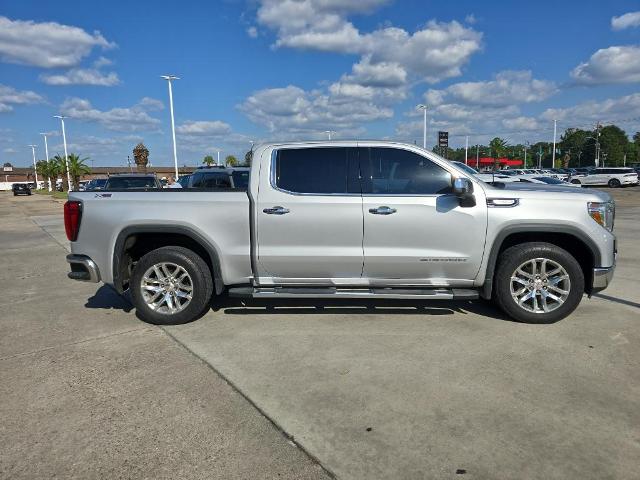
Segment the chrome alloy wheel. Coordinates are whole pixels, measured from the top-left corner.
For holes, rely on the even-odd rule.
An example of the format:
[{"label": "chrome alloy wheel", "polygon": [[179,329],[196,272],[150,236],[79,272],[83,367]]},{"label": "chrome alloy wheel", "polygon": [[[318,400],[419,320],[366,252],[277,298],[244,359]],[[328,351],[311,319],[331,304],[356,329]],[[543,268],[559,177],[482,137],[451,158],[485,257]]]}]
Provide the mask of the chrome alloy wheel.
[{"label": "chrome alloy wheel", "polygon": [[522,263],[513,273],[510,280],[510,292],[513,299],[521,308],[533,313],[547,313],[555,310],[564,304],[570,292],[571,285],[569,276],[565,268],[555,261],[545,258],[535,258]]},{"label": "chrome alloy wheel", "polygon": [[147,270],[143,276],[141,283],[141,290],[143,299],[150,309],[163,314],[174,314],[183,310],[188,306],[192,299],[193,289],[193,283],[191,278],[187,271],[182,267],[176,264],[167,262],[163,262],[154,265]]}]

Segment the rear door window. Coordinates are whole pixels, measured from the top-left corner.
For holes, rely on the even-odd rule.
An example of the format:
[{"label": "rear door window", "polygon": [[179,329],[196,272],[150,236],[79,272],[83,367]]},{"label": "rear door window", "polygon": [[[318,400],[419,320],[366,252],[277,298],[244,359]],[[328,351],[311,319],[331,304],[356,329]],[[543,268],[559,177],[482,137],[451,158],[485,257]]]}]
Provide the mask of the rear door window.
[{"label": "rear door window", "polygon": [[357,147],[318,147],[316,148],[282,149],[277,151],[273,167],[273,184],[279,189],[287,192],[301,194],[339,194],[360,193],[358,174]]}]

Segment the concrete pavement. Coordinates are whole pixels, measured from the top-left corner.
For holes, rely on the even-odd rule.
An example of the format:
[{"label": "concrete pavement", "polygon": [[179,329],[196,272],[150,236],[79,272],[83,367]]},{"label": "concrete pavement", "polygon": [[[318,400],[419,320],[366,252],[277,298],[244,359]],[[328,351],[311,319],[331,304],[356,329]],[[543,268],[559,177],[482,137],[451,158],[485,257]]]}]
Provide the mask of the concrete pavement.
[{"label": "concrete pavement", "polygon": [[[217,372],[339,479],[403,478],[569,479],[636,478],[640,446],[640,281],[640,188],[612,191],[618,202],[616,229],[621,254],[613,286],[593,299],[584,301],[574,315],[553,325],[527,325],[510,322],[487,303],[440,302],[415,306],[406,302],[276,303],[246,304],[223,298],[209,314],[192,324],[159,329],[138,322],[127,303],[104,288],[64,281],[64,252],[38,248],[39,243],[53,239],[30,228],[18,259],[29,252],[29,259],[49,282],[63,283],[68,294],[53,315],[49,310],[25,306],[43,289],[33,273],[14,268],[13,275],[28,277],[16,286],[3,272],[1,288],[18,301],[11,312],[21,320],[2,328],[14,367],[1,388],[39,394],[43,381],[56,375],[33,376],[55,349],[42,350],[67,338],[76,345],[55,347],[73,357],[60,372],[59,380],[80,377],[88,383],[89,399],[80,417],[102,449],[119,437],[123,412],[127,412],[127,437],[150,423],[142,410],[132,406],[136,398],[158,410],[164,406],[154,398],[176,398],[177,390],[189,392],[180,406],[192,408],[181,417],[171,408],[152,418],[173,419],[158,450],[170,448],[168,430],[177,427],[173,468],[177,469],[190,437],[179,425],[200,425],[200,411],[191,403],[202,388],[163,386],[153,393],[153,380],[168,378],[173,382],[217,382],[213,391],[229,390],[230,397],[238,396],[238,410],[225,411],[229,424],[210,426],[222,443],[230,425],[261,420],[257,411],[218,377]],[[262,462],[298,469],[291,478],[323,474],[299,449],[279,450],[282,437],[261,437]],[[160,429],[154,429],[132,444],[145,453],[138,457],[126,456],[132,477],[142,476],[149,442]],[[49,418],[57,409],[43,408],[39,417],[74,446],[80,443],[71,429]],[[228,479],[239,463],[211,463],[203,462],[197,472]],[[18,451],[27,452],[41,436],[36,424],[22,422],[23,441]],[[60,223],[39,209],[32,215],[54,237],[60,234]],[[85,458],[99,463],[104,470],[88,470],[94,477],[113,472],[107,455],[89,454]],[[28,344],[40,349],[35,368],[20,363]],[[192,352],[215,370],[169,355],[174,351]],[[12,467],[29,468],[47,455],[38,449],[26,467],[15,450]],[[240,472],[245,478],[272,478],[255,463]],[[44,398],[66,399],[86,398],[71,390],[55,390]],[[95,382],[95,366],[112,374],[116,382]],[[232,437],[227,444],[229,458],[236,458],[238,437]],[[203,455],[218,444],[218,440],[195,450]],[[97,426],[110,428],[104,442]],[[115,400],[124,398],[130,408],[121,409]],[[12,418],[31,413],[18,407]],[[20,234],[9,233],[10,246]],[[269,448],[277,456],[268,463]],[[47,324],[46,336],[36,332]],[[20,400],[3,391],[18,406]],[[83,470],[66,470],[83,477]],[[195,476],[192,469],[178,475]],[[95,413],[95,424],[85,420]],[[207,412],[214,419],[223,414]]]},{"label": "concrete pavement", "polygon": [[[4,194],[0,196],[0,250],[3,265],[0,284],[0,478],[133,478],[316,479],[329,478],[325,471],[284,436],[273,424],[209,367],[160,329],[137,321],[128,303],[107,288],[66,280],[65,249],[52,238],[61,239],[60,205],[43,196],[15,197]],[[52,237],[31,220],[48,229]]]}]

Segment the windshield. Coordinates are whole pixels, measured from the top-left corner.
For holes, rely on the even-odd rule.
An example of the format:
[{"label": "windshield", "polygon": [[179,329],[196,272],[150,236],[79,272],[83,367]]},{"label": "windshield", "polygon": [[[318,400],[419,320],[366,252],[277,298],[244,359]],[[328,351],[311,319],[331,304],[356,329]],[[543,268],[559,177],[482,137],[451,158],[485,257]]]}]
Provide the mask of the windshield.
[{"label": "windshield", "polygon": [[473,175],[477,175],[479,172],[473,168],[461,162],[451,162],[456,166],[467,173]]},{"label": "windshield", "polygon": [[566,184],[563,181],[555,178],[549,177],[534,177],[534,179],[543,182],[547,184],[557,185],[558,184]]}]

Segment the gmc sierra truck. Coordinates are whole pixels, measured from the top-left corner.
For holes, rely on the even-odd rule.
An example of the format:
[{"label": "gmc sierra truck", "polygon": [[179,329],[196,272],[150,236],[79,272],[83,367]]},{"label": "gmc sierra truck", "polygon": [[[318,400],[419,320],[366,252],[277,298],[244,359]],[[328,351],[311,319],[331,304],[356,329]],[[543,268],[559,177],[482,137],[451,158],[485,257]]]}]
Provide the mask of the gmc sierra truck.
[{"label": "gmc sierra truck", "polygon": [[572,313],[583,297],[608,287],[615,268],[614,203],[607,193],[570,187],[510,183],[490,185],[433,153],[412,145],[389,142],[357,141],[267,144],[255,149],[248,186],[241,188],[199,189],[195,188],[135,191],[72,192],[64,208],[66,233],[71,243],[70,279],[106,283],[122,294],[127,289],[141,319],[161,325],[192,322],[206,311],[214,294],[262,298],[454,300],[492,299],[514,320],[537,323],[554,322]]}]

